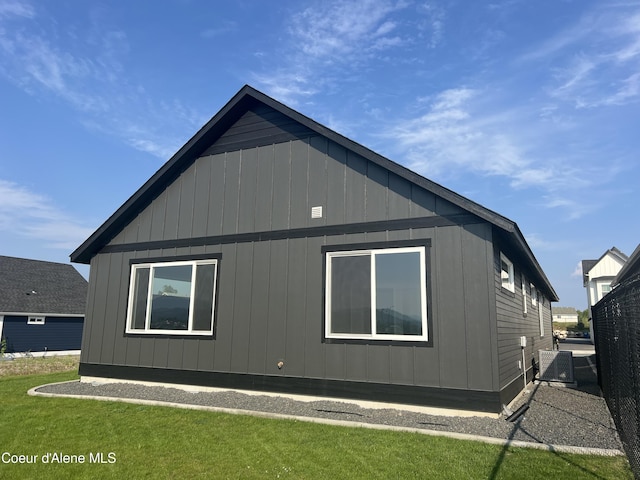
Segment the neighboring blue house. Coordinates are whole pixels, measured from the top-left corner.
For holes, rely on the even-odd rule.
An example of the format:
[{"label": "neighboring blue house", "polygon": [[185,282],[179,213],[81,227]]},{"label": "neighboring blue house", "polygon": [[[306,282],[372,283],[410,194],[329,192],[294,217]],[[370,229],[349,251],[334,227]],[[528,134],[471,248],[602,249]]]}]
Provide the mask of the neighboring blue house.
[{"label": "neighboring blue house", "polygon": [[0,256],[0,337],[5,343],[6,353],[80,350],[85,311],[88,282],[82,276],[72,265],[4,256]]}]

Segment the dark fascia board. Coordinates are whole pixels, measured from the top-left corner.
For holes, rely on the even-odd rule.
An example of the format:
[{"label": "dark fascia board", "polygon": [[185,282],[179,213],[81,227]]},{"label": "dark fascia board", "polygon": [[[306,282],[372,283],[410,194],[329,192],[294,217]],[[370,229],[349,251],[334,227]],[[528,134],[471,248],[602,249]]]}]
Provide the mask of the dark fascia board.
[{"label": "dark fascia board", "polygon": [[558,302],[559,298],[547,277],[524,238],[524,237],[516,223],[515,225],[515,232],[511,233],[512,240],[517,246],[525,257],[528,262],[532,265],[534,274],[538,277],[538,280],[542,282],[542,287],[539,283],[536,286],[543,289],[551,302]]},{"label": "dark fascia board", "polygon": [[626,280],[630,276],[636,274],[640,271],[640,244],[639,244],[628,259],[618,274],[615,278],[612,283],[614,286],[619,284]]},{"label": "dark fascia board", "polygon": [[89,264],[93,256],[116,235],[132,219],[155,198],[161,188],[167,185],[183,171],[212,143],[225,132],[240,115],[247,110],[250,103],[250,93],[251,87],[245,86],[181,148],[140,188],[118,209],[85,241],[70,256],[72,262]]},{"label": "dark fascia board", "polygon": [[324,136],[347,149],[450,202],[509,233],[512,238],[545,282],[549,290],[555,296],[554,291],[528,246],[518,227],[513,221],[466,198],[353,141],[283,104],[248,85],[246,85],[177,152],[131,197],[79,247],[71,255],[71,262],[90,263],[91,258],[105,245],[157,195],[158,191],[175,178],[195,160],[212,143],[218,138],[255,102],[260,102],[291,118],[320,135]]},{"label": "dark fascia board", "polygon": [[517,267],[523,271],[528,280],[532,282],[536,287],[540,291],[552,302],[558,302],[559,298],[524,238],[516,223],[514,226],[514,230],[512,231],[501,229],[494,224],[494,237],[498,242],[498,247],[505,250],[505,254],[515,263]]}]

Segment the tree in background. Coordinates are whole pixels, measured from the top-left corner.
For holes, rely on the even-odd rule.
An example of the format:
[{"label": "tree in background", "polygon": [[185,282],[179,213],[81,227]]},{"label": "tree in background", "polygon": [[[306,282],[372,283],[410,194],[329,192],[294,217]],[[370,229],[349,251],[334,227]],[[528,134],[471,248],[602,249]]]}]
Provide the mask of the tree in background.
[{"label": "tree in background", "polygon": [[581,329],[588,329],[589,327],[589,311],[590,310],[587,309],[583,310],[576,310],[578,314],[578,328]]}]

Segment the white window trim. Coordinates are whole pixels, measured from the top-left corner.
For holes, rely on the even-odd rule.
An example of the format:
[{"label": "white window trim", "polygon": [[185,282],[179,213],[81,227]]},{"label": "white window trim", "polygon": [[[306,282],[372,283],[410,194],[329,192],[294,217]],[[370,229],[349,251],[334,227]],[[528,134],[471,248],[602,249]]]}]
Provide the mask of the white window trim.
[{"label": "white window trim", "polygon": [[[390,340],[396,341],[419,342],[428,341],[426,266],[426,248],[422,247],[406,247],[327,252],[325,260],[326,264],[325,321],[325,337],[335,339]],[[381,334],[376,333],[377,324],[376,319],[376,295],[375,262],[376,254],[395,253],[409,253],[417,251],[420,255],[420,267],[421,317],[422,335],[403,335]],[[371,265],[371,334],[331,333],[331,259],[340,256],[357,256],[360,255],[370,255]]]},{"label": "white window trim", "polygon": [[521,280],[521,287],[523,299],[523,314],[527,316],[528,310],[527,302],[526,281],[524,275],[522,275]]},{"label": "white window trim", "polygon": [[545,337],[544,322],[543,308],[544,304],[544,297],[541,296],[539,300],[539,306],[538,311],[539,323],[540,337]]},{"label": "white window trim", "polygon": [[[215,318],[217,282],[218,272],[218,259],[207,259],[209,260],[177,261],[139,263],[133,264],[131,270],[126,325],[126,333],[130,334],[151,335],[155,335],[204,336],[213,334]],[[188,330],[174,330],[150,329],[150,316],[151,305],[150,296],[152,295],[153,277],[153,271],[154,267],[176,266],[182,265],[192,265],[192,270],[188,326]],[[196,282],[196,266],[210,264],[215,266],[213,285],[213,296],[211,326],[211,330],[192,330],[193,326],[193,318]],[[147,303],[145,317],[145,329],[135,329],[131,327],[134,304],[136,271],[142,268],[149,268],[149,284],[147,294]]]},{"label": "white window trim", "polygon": [[533,307],[537,306],[537,296],[538,298],[537,290],[534,284],[531,283],[530,285],[531,293],[531,302]]},{"label": "white window trim", "polygon": [[32,317],[28,317],[27,324],[32,325],[44,325],[45,323],[45,317],[35,316],[30,316]]},{"label": "white window trim", "polygon": [[[504,288],[513,293],[515,293],[514,269],[513,263],[502,253],[500,253],[500,259],[501,261],[500,266],[501,284],[502,288]],[[502,269],[502,262],[506,262],[508,269],[508,283],[505,287],[503,280],[502,275],[503,270]]]}]

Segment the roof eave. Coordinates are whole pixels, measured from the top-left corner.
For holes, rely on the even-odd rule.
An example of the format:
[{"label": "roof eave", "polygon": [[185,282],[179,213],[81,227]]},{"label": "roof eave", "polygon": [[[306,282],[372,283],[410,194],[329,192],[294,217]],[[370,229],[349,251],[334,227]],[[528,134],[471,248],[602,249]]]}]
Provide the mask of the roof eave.
[{"label": "roof eave", "polygon": [[[219,112],[215,115],[183,146],[146,182],[86,240],[75,250],[70,255],[71,262],[89,264],[92,258],[100,248],[114,237],[112,230],[114,226],[119,220],[132,216],[131,210],[137,211],[136,205],[145,204],[148,197],[153,197],[155,192],[153,187],[157,184],[176,176],[181,170],[185,160],[197,155],[218,135],[231,120],[230,114],[237,105],[247,98],[247,94],[254,90],[246,85],[235,95],[231,98]],[[97,244],[101,246],[96,249]]]},{"label": "roof eave", "polygon": [[194,159],[241,114],[252,101],[258,101],[288,116],[318,134],[326,137],[345,148],[371,161],[490,223],[508,233],[531,264],[545,285],[549,296],[557,301],[557,295],[531,251],[517,225],[507,218],[446,188],[336,132],[247,85],[246,85],[179,150],[131,197],[79,247],[71,255],[71,261],[88,264],[96,253],[118,233],[113,231],[119,225],[131,220],[155,193],[154,185],[163,183],[179,173],[186,166],[185,160]]}]

